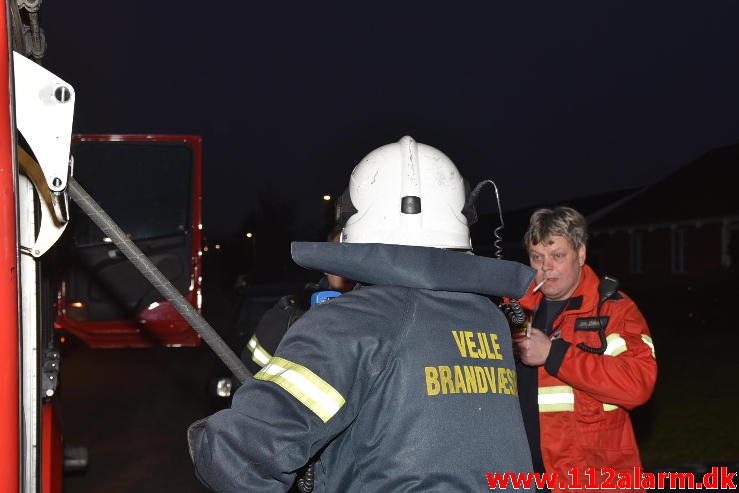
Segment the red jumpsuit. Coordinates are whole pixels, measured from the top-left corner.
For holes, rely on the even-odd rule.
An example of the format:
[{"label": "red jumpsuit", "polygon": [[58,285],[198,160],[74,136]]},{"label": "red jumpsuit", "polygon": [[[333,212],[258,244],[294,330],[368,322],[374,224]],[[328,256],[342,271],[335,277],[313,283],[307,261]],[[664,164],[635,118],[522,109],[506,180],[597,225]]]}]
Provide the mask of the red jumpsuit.
[{"label": "red jumpsuit", "polygon": [[[538,397],[541,451],[546,471],[558,473],[561,479],[571,480],[568,471],[575,466],[579,469],[579,481],[584,487],[589,479],[585,474],[585,468],[594,467],[598,473],[604,467],[631,474],[634,467],[640,466],[640,458],[628,411],[646,402],[653,392],[657,371],[654,348],[647,323],[633,301],[620,291],[602,304],[598,323],[598,276],[585,264],[578,286],[561,314],[555,319],[551,336],[553,343],[545,364],[538,368]],[[535,311],[542,299],[542,293],[533,294],[530,289],[520,303],[528,311]],[[602,346],[598,331],[603,326],[607,337],[607,348],[603,354],[596,354],[577,347],[580,342],[595,349]],[[608,478],[597,474],[597,484]]]}]

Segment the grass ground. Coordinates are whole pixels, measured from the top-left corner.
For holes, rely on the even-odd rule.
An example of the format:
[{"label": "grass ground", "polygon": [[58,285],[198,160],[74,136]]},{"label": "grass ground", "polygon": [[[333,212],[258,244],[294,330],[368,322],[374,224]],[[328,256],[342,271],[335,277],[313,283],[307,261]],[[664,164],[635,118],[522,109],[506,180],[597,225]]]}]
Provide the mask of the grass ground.
[{"label": "grass ground", "polygon": [[687,463],[703,463],[739,460],[739,405],[737,361],[736,351],[739,346],[739,330],[717,330],[710,334],[698,336],[678,332],[667,338],[655,336],[658,352],[659,374],[657,386],[651,402],[642,410],[638,411],[635,418],[644,463],[652,466]]},{"label": "grass ground", "polygon": [[656,389],[650,402],[632,413],[644,464],[650,467],[684,464],[739,462],[739,323],[733,313],[733,309],[739,299],[739,292],[728,284],[705,286],[688,283],[680,291],[652,290],[662,295],[650,296],[646,294],[633,296],[649,320],[656,348],[659,373]]}]

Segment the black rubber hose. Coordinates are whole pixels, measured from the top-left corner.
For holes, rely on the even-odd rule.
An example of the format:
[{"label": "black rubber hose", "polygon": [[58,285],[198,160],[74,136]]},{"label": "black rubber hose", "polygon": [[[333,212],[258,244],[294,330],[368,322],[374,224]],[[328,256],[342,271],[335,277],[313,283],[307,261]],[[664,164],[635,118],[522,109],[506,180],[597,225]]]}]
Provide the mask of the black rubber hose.
[{"label": "black rubber hose", "polygon": [[242,384],[250,375],[244,364],[219,335],[158,269],[123,232],[107,214],[90,196],[76,180],[70,176],[68,182],[68,188],[71,197],[83,211],[90,218],[141,273],[179,313],[211,348]]}]

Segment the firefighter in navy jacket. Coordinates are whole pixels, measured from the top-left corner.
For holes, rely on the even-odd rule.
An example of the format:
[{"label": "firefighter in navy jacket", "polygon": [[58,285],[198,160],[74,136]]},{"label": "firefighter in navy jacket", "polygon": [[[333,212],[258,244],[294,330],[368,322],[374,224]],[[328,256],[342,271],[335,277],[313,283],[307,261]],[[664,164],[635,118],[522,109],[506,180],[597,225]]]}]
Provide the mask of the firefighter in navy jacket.
[{"label": "firefighter in navy jacket", "polygon": [[517,397],[516,377],[509,330],[504,316],[486,296],[522,296],[533,278],[533,270],[520,264],[479,257],[457,250],[470,250],[463,181],[453,163],[438,150],[405,137],[370,153],[353,171],[350,184],[352,214],[343,230],[342,243],[294,243],[292,253],[297,264],[359,281],[359,288],[308,311],[291,327],[268,364],[236,392],[232,406],[192,425],[188,437],[198,478],[215,491],[286,491],[298,470],[311,460],[315,462],[315,491],[343,492],[356,491],[488,491],[485,472],[529,472],[532,468]]},{"label": "firefighter in navy jacket", "polygon": [[600,468],[611,468],[618,472],[633,474],[633,468],[641,465],[639,454],[628,411],[646,402],[654,389],[657,372],[654,347],[646,321],[633,301],[624,293],[608,287],[609,279],[601,280],[585,262],[587,233],[585,220],[579,212],[567,207],[534,211],[525,240],[532,266],[538,270],[535,285],[544,282],[536,294],[531,288],[520,302],[523,308],[533,313],[534,327],[526,337],[515,339],[523,363],[535,368],[519,368],[522,407],[535,468],[558,473],[561,479],[570,480],[569,470],[576,466],[581,484],[586,483],[585,468],[595,467],[594,486],[609,478],[600,474]]}]

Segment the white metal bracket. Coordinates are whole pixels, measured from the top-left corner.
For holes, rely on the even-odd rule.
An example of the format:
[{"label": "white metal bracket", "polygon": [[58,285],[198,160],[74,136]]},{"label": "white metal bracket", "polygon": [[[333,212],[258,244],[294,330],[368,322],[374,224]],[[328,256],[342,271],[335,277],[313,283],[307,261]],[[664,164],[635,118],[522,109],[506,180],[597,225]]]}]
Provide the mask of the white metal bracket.
[{"label": "white metal bracket", "polygon": [[18,158],[22,170],[32,182],[42,203],[40,228],[34,246],[23,245],[22,250],[36,257],[43,255],[61,236],[68,221],[68,198],[66,189],[68,177],[71,173],[70,148],[75,95],[72,87],[60,78],[19,53],[14,52],[16,124],[38,161],[19,147]]},{"label": "white metal bracket", "polygon": [[13,52],[14,62],[16,113],[17,127],[28,143],[42,168],[49,189],[54,193],[66,189],[69,161],[69,155],[74,109],[75,93],[70,85],[49,71],[17,52]]}]

